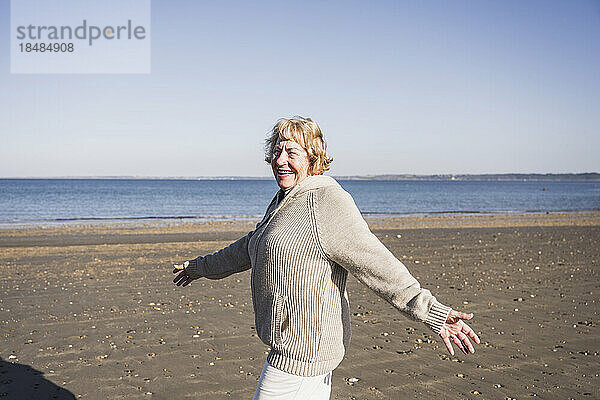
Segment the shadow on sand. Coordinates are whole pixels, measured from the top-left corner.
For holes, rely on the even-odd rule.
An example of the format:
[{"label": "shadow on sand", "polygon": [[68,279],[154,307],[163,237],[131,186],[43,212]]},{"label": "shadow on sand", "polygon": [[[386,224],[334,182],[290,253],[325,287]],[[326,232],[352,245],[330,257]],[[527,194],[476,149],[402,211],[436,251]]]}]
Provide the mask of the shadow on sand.
[{"label": "shadow on sand", "polygon": [[0,398],[26,400],[32,399],[39,400],[53,399],[64,400],[75,400],[75,396],[69,391],[57,385],[43,377],[44,373],[35,369],[30,366],[16,363],[7,362],[0,357]]}]

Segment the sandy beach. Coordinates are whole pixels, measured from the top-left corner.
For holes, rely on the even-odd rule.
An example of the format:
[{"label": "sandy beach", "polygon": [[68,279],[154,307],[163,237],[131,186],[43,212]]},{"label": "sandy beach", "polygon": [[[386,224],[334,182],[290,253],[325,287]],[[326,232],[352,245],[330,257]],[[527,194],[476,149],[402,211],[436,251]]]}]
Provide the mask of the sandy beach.
[{"label": "sandy beach", "polygon": [[[249,271],[217,281],[199,280],[184,289],[172,284],[171,264],[219,250],[254,227],[253,221],[194,223],[60,226],[0,229],[0,397],[11,399],[196,399],[251,399],[268,348],[256,337],[251,300]],[[442,303],[476,315],[471,325],[483,340],[473,355],[448,356],[442,342],[424,325],[406,318],[350,276],[348,286],[352,317],[353,340],[342,364],[334,371],[332,399],[448,399],[600,398],[599,313],[600,212],[576,213],[481,215],[443,215],[395,218],[369,218],[370,227],[379,238]]]}]

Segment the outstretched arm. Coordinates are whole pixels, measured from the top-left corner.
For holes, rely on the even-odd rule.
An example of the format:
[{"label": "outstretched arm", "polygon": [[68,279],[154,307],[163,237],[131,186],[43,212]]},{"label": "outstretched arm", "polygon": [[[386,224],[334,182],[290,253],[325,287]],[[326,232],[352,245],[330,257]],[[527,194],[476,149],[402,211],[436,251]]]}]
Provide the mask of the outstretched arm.
[{"label": "outstretched arm", "polygon": [[195,259],[186,261],[181,264],[175,264],[173,272],[178,274],[173,281],[178,286],[186,286],[194,280],[203,277],[210,279],[220,279],[228,276],[234,273],[245,271],[251,267],[251,263],[248,252],[248,242],[253,232],[251,232],[228,246],[212,254],[205,256],[201,256]]},{"label": "outstretched arm", "polygon": [[[459,339],[459,343],[452,339],[458,346],[461,341],[470,351],[472,347],[460,338],[469,332],[460,333],[465,326],[471,332],[473,331],[462,320],[462,313],[458,313],[437,301],[430,291],[421,287],[419,283],[410,273],[403,263],[394,256],[370,230],[351,197],[346,191],[336,186],[330,186],[314,192],[315,216],[319,241],[326,256],[331,260],[348,270],[360,281],[399,310],[414,319],[424,322],[435,332],[441,335],[445,342],[455,335]],[[477,343],[479,339],[470,335]],[[450,346],[449,351],[453,354]]]},{"label": "outstretched arm", "polygon": [[254,230],[230,245],[212,254],[205,256],[201,256],[195,259],[186,261],[180,265],[175,263],[173,273],[178,274],[173,281],[178,286],[186,286],[196,279],[203,277],[210,279],[220,279],[228,276],[234,273],[241,272],[251,268],[251,262],[248,250],[248,244],[252,236],[261,224],[265,222],[269,214],[276,205],[277,194],[275,195],[268,207],[264,217],[256,226]]}]

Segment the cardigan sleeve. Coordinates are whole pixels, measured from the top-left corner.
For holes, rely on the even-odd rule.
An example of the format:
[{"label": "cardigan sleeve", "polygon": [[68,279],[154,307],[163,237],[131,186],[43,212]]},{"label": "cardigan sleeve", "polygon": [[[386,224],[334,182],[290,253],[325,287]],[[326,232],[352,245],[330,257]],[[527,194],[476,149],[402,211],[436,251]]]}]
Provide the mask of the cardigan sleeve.
[{"label": "cardigan sleeve", "polygon": [[451,308],[439,303],[429,290],[421,288],[420,284],[410,273],[404,264],[397,259],[370,230],[350,194],[338,186],[329,186],[318,189],[315,193],[314,206],[318,240],[325,254],[329,260],[343,267],[351,273],[360,281],[399,310],[416,320],[424,322],[438,334],[446,320]]},{"label": "cardigan sleeve", "polygon": [[264,222],[275,205],[276,205],[277,193],[267,208],[265,215],[261,221],[256,225],[255,229],[228,246],[212,254],[198,257],[192,260],[188,260],[189,264],[186,268],[190,276],[194,279],[205,277],[209,279],[221,279],[235,273],[242,272],[251,268],[251,261],[249,253],[248,246],[250,239],[258,227]]},{"label": "cardigan sleeve", "polygon": [[202,277],[210,279],[219,279],[224,278],[232,274],[244,271],[251,268],[251,262],[248,250],[248,242],[254,231],[252,231],[228,246],[212,254],[198,257],[193,260],[189,260],[189,264],[186,269],[191,277],[195,279]]}]

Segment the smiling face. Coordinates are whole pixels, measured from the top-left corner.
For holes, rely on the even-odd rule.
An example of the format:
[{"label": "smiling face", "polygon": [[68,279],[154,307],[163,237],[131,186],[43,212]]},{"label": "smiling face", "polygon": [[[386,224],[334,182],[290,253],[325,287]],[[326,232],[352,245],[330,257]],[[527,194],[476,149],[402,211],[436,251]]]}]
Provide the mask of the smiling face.
[{"label": "smiling face", "polygon": [[274,146],[271,162],[272,169],[276,180],[280,188],[284,190],[290,189],[307,177],[310,164],[307,152],[302,146],[293,140],[282,140],[279,138]]}]

